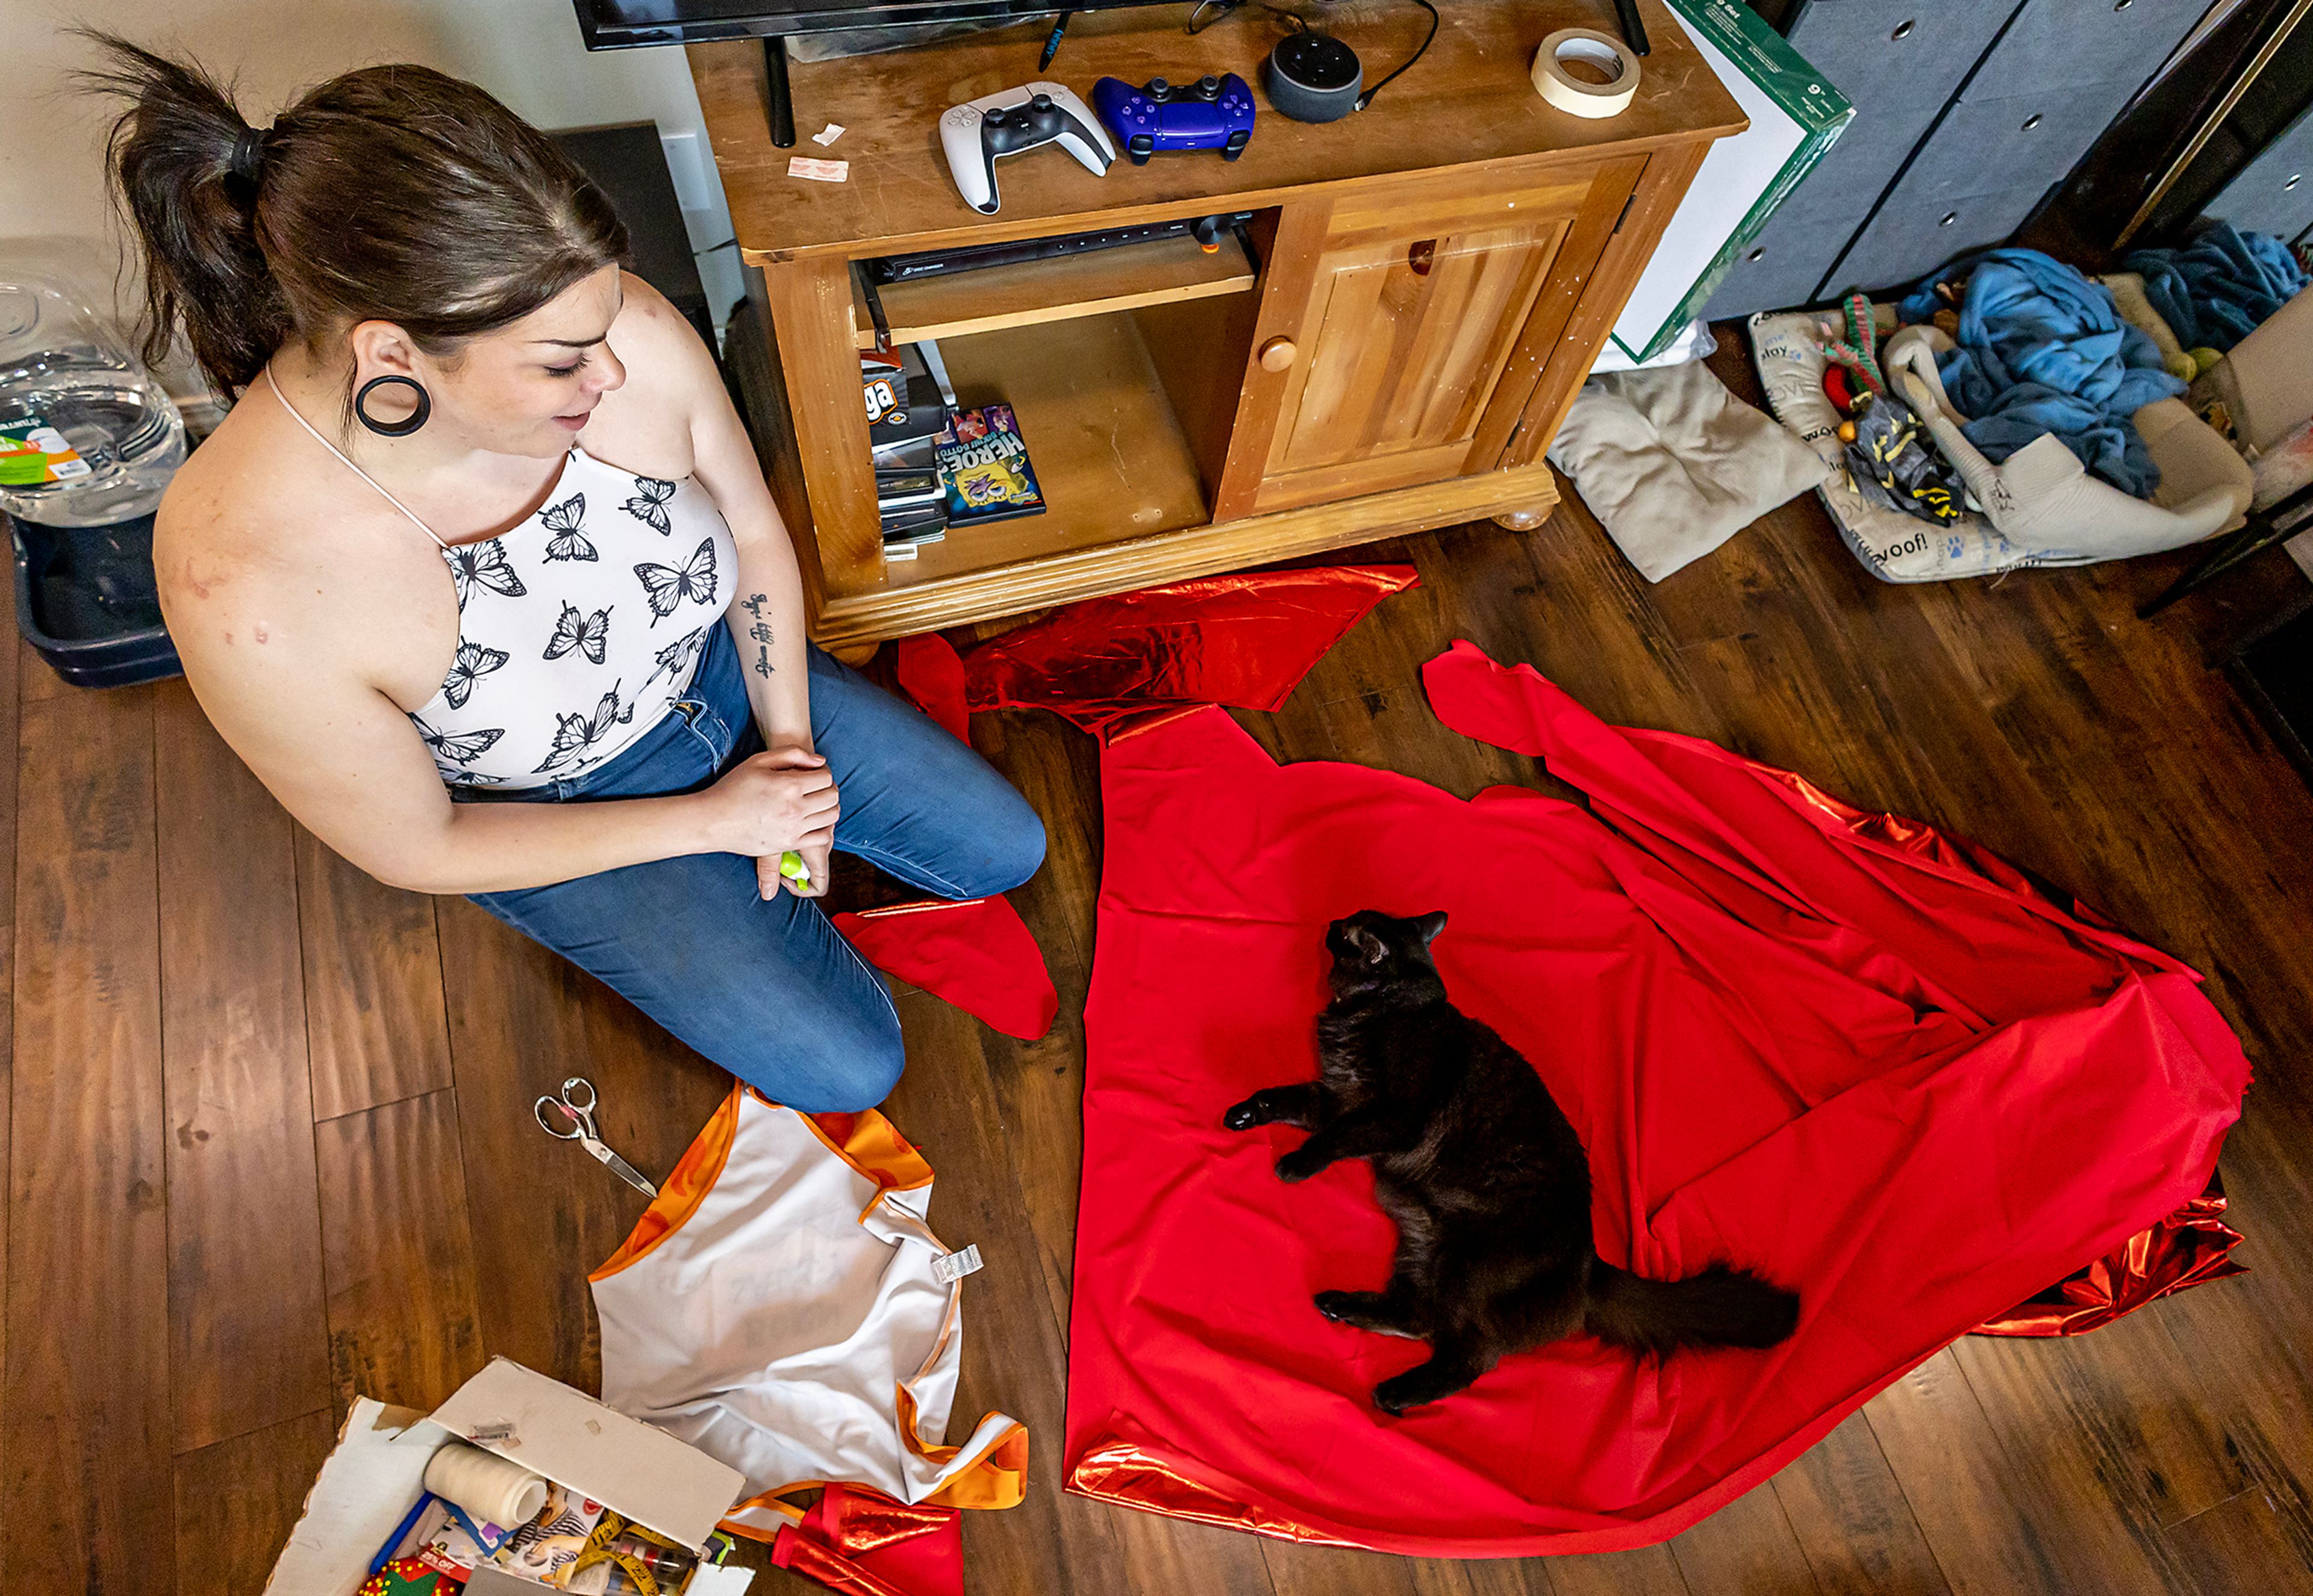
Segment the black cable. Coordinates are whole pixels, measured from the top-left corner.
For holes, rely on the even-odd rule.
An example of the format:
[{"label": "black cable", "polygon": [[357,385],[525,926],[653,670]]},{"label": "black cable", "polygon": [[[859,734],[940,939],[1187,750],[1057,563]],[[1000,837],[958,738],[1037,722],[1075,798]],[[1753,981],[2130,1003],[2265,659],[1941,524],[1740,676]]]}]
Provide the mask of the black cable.
[{"label": "black cable", "polygon": [[1439,12],[1432,0],[1416,0],[1430,15],[1431,21],[1429,31],[1421,44],[1409,59],[1372,86],[1365,90],[1357,101],[1355,109],[1360,111],[1368,108],[1381,90],[1417,62],[1426,51],[1434,39],[1440,24]]},{"label": "black cable", "polygon": [[[1201,32],[1205,27],[1233,12],[1243,0],[1200,0],[1191,13],[1185,30],[1192,37]],[[1209,18],[1206,14],[1208,9],[1213,9],[1214,14]]]}]

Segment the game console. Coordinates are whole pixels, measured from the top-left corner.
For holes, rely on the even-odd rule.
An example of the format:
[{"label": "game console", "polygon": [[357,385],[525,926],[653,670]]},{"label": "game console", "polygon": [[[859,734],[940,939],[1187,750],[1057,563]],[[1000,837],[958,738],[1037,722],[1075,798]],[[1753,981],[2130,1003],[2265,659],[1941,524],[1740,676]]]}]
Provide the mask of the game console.
[{"label": "game console", "polygon": [[1135,165],[1145,164],[1154,153],[1216,149],[1232,162],[1240,155],[1251,138],[1255,120],[1254,101],[1245,82],[1234,73],[1218,77],[1208,75],[1192,83],[1175,85],[1160,76],[1138,89],[1118,78],[1104,76],[1094,84],[1091,101],[1097,115]]},{"label": "game console", "polygon": [[1096,175],[1104,175],[1116,152],[1094,113],[1064,84],[1039,80],[949,108],[939,119],[940,140],[955,185],[966,202],[982,214],[996,214],[1000,205],[995,173],[996,160],[1056,143]]},{"label": "game console", "polygon": [[1212,235],[1252,220],[1253,212],[1239,211],[1199,217],[1178,217],[1090,232],[985,244],[952,246],[937,250],[864,259],[859,262],[871,287],[914,281],[995,267],[1015,265],[1192,235],[1207,243]]}]

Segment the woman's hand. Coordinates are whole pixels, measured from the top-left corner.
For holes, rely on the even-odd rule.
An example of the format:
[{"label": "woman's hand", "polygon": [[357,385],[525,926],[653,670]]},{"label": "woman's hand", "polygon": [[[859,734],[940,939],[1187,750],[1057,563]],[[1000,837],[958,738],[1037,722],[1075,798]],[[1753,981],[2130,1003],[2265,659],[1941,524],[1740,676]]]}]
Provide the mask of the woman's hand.
[{"label": "woman's hand", "polygon": [[[819,840],[799,846],[796,850],[805,867],[808,884],[786,877],[779,877],[779,884],[798,897],[815,898],[824,896],[829,885],[832,832],[831,828]],[[770,877],[778,875],[777,860],[759,860],[759,875],[764,879],[767,888]]]},{"label": "woman's hand", "polygon": [[788,849],[799,853],[812,868],[813,889],[799,896],[817,896],[823,889],[827,855],[840,811],[839,793],[822,757],[800,747],[780,747],[749,758],[719,779],[707,794],[712,807],[708,835],[717,849],[752,856],[758,861],[760,890],[766,900],[778,890],[778,856]]}]

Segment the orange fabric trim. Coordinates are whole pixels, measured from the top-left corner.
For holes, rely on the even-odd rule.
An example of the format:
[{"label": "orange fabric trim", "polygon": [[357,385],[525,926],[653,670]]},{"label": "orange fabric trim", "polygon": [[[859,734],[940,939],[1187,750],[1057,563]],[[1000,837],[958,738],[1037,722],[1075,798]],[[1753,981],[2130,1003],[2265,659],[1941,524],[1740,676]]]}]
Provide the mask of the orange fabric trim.
[{"label": "orange fabric trim", "polygon": [[986,902],[986,898],[962,899],[931,899],[908,901],[870,909],[855,911],[854,917],[861,921],[891,918],[928,912],[951,910]]},{"label": "orange fabric trim", "polygon": [[1016,1422],[982,1457],[952,1478],[944,1487],[925,1499],[925,1504],[964,1510],[1000,1510],[1016,1506],[1025,1500],[1029,1449],[1029,1432]]},{"label": "orange fabric trim", "polygon": [[[923,1500],[927,1504],[963,1509],[998,1510],[1015,1506],[1025,1498],[1029,1432],[1016,1421],[980,1456],[953,1476],[941,1489]],[[926,1445],[919,1437],[918,1408],[910,1391],[902,1384],[895,1388],[895,1404],[901,1434],[910,1452],[937,1468],[945,1468],[962,1454],[960,1445]],[[982,1423],[998,1415],[983,1415]]]},{"label": "orange fabric trim", "polygon": [[626,1268],[648,1254],[689,1219],[720,1177],[734,1141],[741,1102],[741,1089],[735,1085],[694,1139],[619,1250],[587,1276],[589,1282],[600,1282]]},{"label": "orange fabric trim", "polygon": [[778,1514],[789,1522],[800,1522],[805,1515],[805,1510],[780,1500],[787,1494],[816,1488],[824,1489],[826,1481],[797,1481],[776,1487],[733,1504],[717,1526],[721,1530],[768,1545],[777,1537],[778,1528],[766,1530],[741,1521],[735,1515],[749,1509],[762,1509]]},{"label": "orange fabric trim", "polygon": [[882,1190],[907,1190],[930,1184],[934,1172],[918,1150],[879,1112],[872,1109],[853,1113],[832,1112],[798,1117],[831,1152]]}]

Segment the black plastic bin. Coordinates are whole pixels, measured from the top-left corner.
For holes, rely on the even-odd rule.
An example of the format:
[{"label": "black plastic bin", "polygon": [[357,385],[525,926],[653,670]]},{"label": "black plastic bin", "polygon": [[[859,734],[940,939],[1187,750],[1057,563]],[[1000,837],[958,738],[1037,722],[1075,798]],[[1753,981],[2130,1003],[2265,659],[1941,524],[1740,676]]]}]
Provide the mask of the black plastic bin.
[{"label": "black plastic bin", "polygon": [[162,619],[152,560],[153,517],[149,515],[104,527],[68,530],[6,518],[13,548],[18,627],[23,637],[66,684],[86,688],[119,687],[181,675],[181,665]]}]

